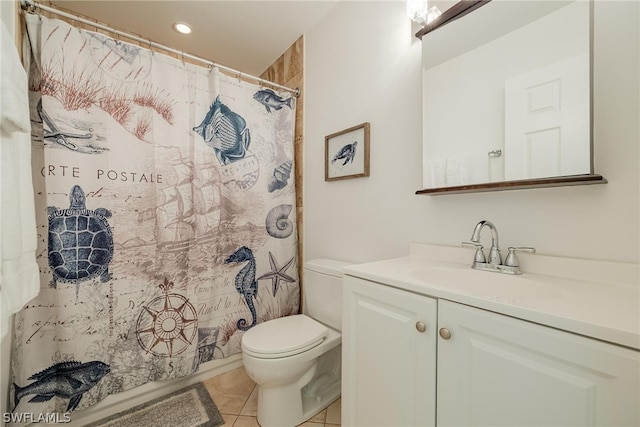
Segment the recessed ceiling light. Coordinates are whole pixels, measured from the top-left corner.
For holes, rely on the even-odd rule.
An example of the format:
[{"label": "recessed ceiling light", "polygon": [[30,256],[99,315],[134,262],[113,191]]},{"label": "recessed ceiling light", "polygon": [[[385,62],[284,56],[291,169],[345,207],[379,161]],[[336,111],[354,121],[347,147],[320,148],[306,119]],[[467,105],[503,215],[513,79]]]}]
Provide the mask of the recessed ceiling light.
[{"label": "recessed ceiling light", "polygon": [[174,30],[180,33],[184,34],[188,34],[192,31],[190,26],[184,23],[175,23],[173,26]]}]

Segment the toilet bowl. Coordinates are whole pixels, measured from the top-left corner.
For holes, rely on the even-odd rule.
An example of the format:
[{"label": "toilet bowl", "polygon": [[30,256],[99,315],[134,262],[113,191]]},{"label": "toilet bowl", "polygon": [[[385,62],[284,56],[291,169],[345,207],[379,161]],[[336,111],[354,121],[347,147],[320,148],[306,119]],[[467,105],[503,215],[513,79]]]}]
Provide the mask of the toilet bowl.
[{"label": "toilet bowl", "polygon": [[303,313],[271,320],[259,324],[247,331],[242,338],[243,363],[247,373],[258,386],[258,402],[257,419],[262,427],[291,427],[302,423],[325,408],[340,396],[342,295],[342,269],[347,263],[331,260],[316,260],[305,263],[304,276],[304,296]]}]

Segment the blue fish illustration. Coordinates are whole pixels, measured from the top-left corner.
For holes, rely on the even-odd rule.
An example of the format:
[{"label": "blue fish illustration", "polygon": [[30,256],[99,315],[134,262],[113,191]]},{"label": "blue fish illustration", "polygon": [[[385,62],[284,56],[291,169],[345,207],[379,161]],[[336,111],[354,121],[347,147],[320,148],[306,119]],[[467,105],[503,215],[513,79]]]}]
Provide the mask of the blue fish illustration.
[{"label": "blue fish illustration", "polygon": [[217,96],[209,111],[199,126],[193,128],[193,131],[202,137],[207,145],[212,147],[220,163],[224,165],[243,159],[249,147],[251,141],[249,129],[246,126],[246,121],[239,115],[220,102],[219,96]]},{"label": "blue fish illustration", "polygon": [[357,141],[355,141],[351,144],[348,144],[341,148],[331,161],[332,164],[336,162],[337,160],[344,159],[344,163],[341,165],[343,166],[350,162],[353,162],[356,153]]},{"label": "blue fish illustration", "polygon": [[278,110],[282,109],[284,105],[289,106],[287,107],[292,108],[291,103],[293,98],[284,99],[278,95],[272,90],[268,89],[264,89],[256,92],[253,97],[254,99],[264,105],[267,111],[267,112],[271,113],[271,108]]},{"label": "blue fish illustration", "polygon": [[72,411],[77,408],[84,393],[96,385],[110,370],[109,365],[99,361],[94,361],[83,363],[76,361],[60,362],[28,378],[36,381],[24,387],[20,387],[14,383],[14,409],[25,395],[36,395],[28,402],[45,402],[56,396],[70,399],[66,411]]},{"label": "blue fish illustration", "polygon": [[241,330],[245,331],[256,325],[257,319],[256,311],[253,300],[257,296],[258,290],[258,283],[255,277],[256,269],[256,263],[252,251],[247,246],[242,246],[225,260],[225,264],[249,261],[237,274],[235,278],[235,286],[238,293],[244,296],[245,300],[253,318],[252,323],[247,326],[247,320],[243,318],[238,320],[237,327]]}]

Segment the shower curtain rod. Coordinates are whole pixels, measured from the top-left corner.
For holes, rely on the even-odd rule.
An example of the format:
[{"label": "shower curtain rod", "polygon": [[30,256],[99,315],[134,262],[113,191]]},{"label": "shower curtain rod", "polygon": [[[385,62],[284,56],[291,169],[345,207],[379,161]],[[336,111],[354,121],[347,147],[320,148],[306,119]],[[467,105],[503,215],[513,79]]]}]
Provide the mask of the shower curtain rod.
[{"label": "shower curtain rod", "polygon": [[134,40],[149,46],[179,55],[183,58],[188,58],[195,61],[201,62],[209,66],[218,68],[227,72],[238,76],[238,78],[244,78],[250,80],[258,81],[258,83],[267,85],[291,92],[295,97],[299,97],[300,93],[300,88],[292,88],[242,72],[238,70],[219,64],[207,59],[190,54],[184,52],[123,31],[104,25],[92,21],[73,14],[62,11],[55,8],[38,3],[31,0],[20,0],[21,8],[25,11],[29,13],[37,14],[37,10],[43,10],[94,27]]}]

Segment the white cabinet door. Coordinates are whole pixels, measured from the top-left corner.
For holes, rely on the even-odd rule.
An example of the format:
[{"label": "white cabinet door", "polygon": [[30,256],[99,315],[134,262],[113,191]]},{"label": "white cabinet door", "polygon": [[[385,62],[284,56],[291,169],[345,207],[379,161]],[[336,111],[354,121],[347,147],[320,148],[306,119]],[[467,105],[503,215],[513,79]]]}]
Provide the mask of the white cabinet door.
[{"label": "white cabinet door", "polygon": [[344,281],[342,396],[342,424],[348,426],[435,426],[436,315],[437,303],[435,299],[347,276]]},{"label": "white cabinet door", "polygon": [[438,390],[437,409],[439,426],[622,426],[640,426],[640,352],[448,301],[439,300],[439,328],[447,328],[451,334],[450,339],[438,338]]}]

